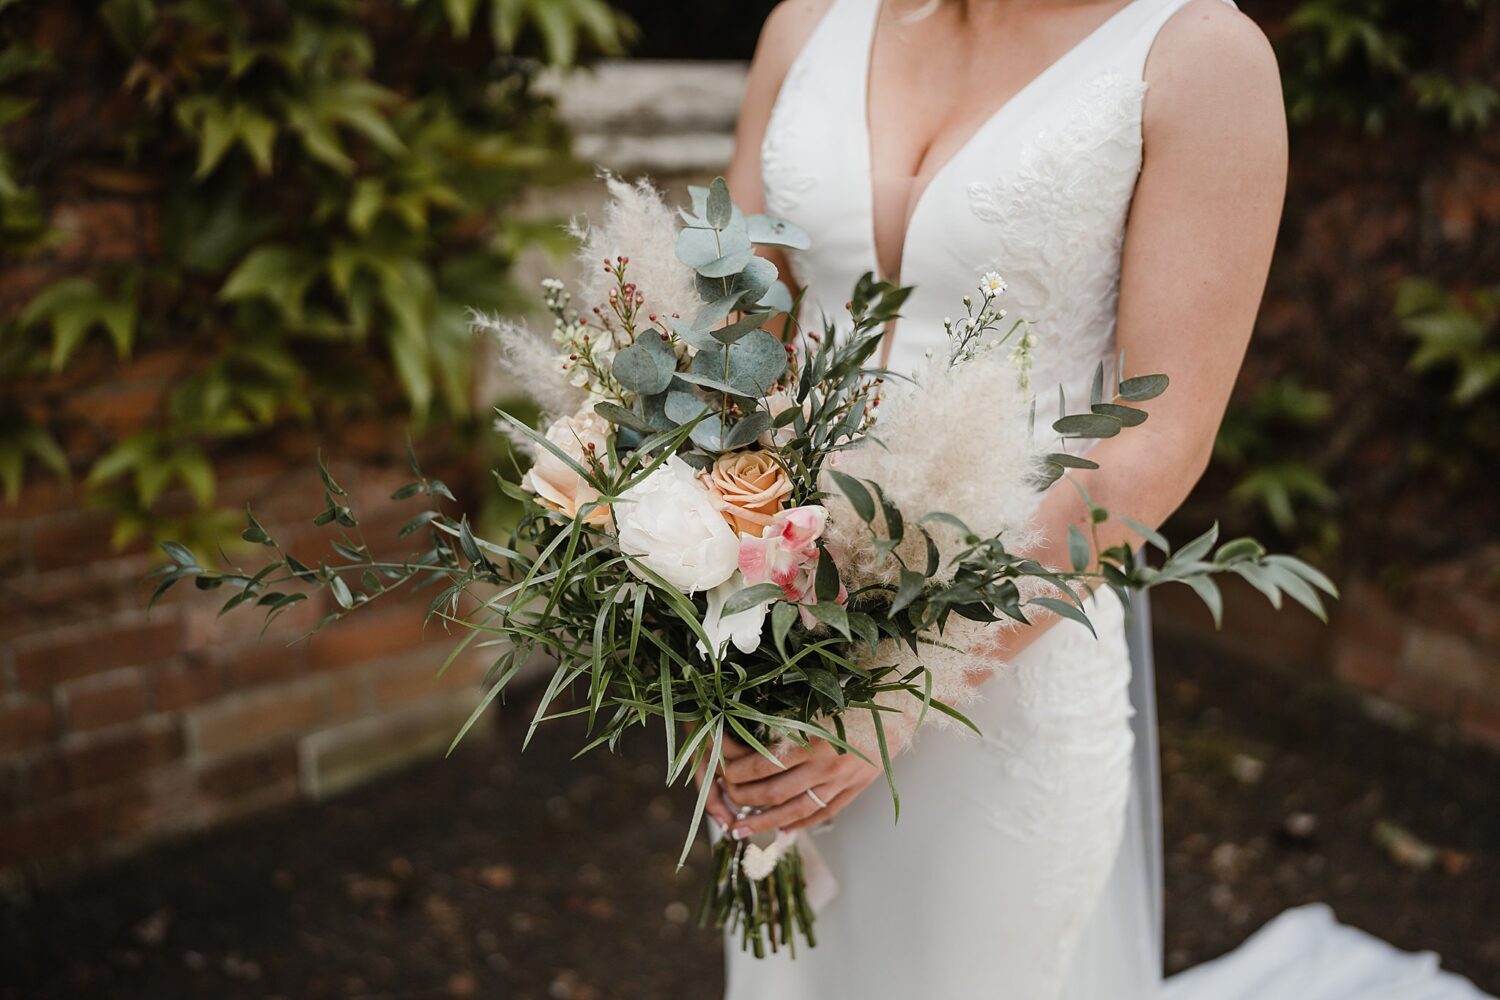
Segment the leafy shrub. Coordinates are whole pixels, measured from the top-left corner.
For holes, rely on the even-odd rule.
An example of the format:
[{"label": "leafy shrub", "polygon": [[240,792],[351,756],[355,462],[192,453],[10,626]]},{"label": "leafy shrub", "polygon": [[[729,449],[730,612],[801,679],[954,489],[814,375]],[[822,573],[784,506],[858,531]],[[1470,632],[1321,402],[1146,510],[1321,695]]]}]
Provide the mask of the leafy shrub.
[{"label": "leafy shrub", "polygon": [[1329,116],[1371,131],[1381,131],[1408,110],[1436,115],[1455,131],[1477,131],[1488,127],[1500,112],[1500,93],[1493,81],[1451,66],[1454,41],[1474,33],[1476,15],[1482,14],[1480,0],[1300,0],[1286,18],[1287,37],[1281,48],[1289,110],[1294,122],[1302,123]]},{"label": "leafy shrub", "polygon": [[[13,500],[28,468],[69,469],[60,444],[69,430],[56,402],[55,381],[108,351],[121,359],[170,350],[190,361],[145,424],[78,457],[91,496],[118,513],[116,541],[168,528],[195,540],[214,536],[215,448],[298,421],[326,423],[372,405],[423,422],[468,420],[472,352],[465,308],[505,308],[514,300],[504,278],[518,248],[543,230],[506,214],[528,185],[575,176],[564,132],[531,83],[542,64],[569,65],[586,52],[620,52],[630,27],[601,0],[329,0],[241,3],[224,0],[106,0],[102,3],[0,0],[0,255],[64,271],[0,325],[0,484]],[[49,257],[62,238],[49,224],[54,207],[78,196],[79,179],[135,192],[160,227],[159,247],[139,258],[64,266]],[[172,487],[186,488],[195,510],[169,515],[161,501]]]}]

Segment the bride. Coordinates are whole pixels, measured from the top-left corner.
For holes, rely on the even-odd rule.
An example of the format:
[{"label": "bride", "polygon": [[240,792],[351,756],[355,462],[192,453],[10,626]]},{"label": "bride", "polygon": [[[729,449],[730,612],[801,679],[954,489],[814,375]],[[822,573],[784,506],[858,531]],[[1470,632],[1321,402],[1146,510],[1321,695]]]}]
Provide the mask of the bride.
[{"label": "bride", "polygon": [[[1202,472],[1249,339],[1269,267],[1286,182],[1287,136],[1275,57],[1256,25],[1222,0],[785,0],[768,19],[752,65],[729,180],[737,202],[793,219],[812,233],[812,249],[775,262],[808,292],[809,317],[844,315],[840,294],[867,270],[917,288],[887,341],[887,366],[903,372],[946,343],[942,321],[990,270],[1006,278],[1009,313],[1036,323],[1033,386],[1085,399],[1096,363],[1124,352],[1127,373],[1167,371],[1174,384],[1139,431],[1097,444],[1102,470],[1077,476],[1100,504],[1156,525],[1179,505]],[[1145,626],[1106,589],[1090,599],[1098,636],[1054,620],[1006,631],[976,655],[990,665],[971,715],[984,736],[926,727],[893,763],[906,808],[896,824],[877,768],[818,743],[775,766],[741,746],[729,750],[709,812],[729,836],[805,828],[840,888],[820,910],[817,948],[758,961],[729,946],[729,1000],[906,1000],[913,997],[1066,1000],[1478,997],[1467,984],[1334,924],[1321,909],[1293,911],[1238,954],[1162,987],[1159,838],[1147,643],[1126,639]],[[1037,522],[1055,540],[1087,515],[1075,490],[1047,491]],[[1066,559],[1054,546],[1034,553],[1045,562]]]}]

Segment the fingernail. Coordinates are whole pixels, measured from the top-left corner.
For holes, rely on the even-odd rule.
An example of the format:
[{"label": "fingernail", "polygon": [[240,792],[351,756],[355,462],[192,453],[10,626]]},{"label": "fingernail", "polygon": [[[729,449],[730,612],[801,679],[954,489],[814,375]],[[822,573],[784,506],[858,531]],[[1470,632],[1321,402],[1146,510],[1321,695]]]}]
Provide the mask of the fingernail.
[{"label": "fingernail", "polygon": [[745,839],[751,836],[751,831],[746,827],[741,826],[734,828],[731,834],[732,838],[737,841]]}]

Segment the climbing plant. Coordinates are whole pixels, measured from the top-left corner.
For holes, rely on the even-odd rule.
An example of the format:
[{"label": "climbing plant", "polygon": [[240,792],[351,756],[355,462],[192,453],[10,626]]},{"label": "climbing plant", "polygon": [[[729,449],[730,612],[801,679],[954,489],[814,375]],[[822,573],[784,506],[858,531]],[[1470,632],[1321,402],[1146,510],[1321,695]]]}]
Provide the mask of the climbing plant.
[{"label": "climbing plant", "polygon": [[[296,422],[333,422],[374,403],[421,425],[467,421],[473,348],[464,310],[508,305],[507,272],[520,246],[557,230],[515,218],[509,211],[529,185],[577,176],[563,130],[535,84],[539,70],[622,49],[632,28],[602,0],[103,0],[0,0],[0,254],[7,270],[42,269],[50,279],[0,316],[0,486],[10,500],[38,472],[78,476],[92,500],[115,511],[117,543],[166,529],[206,541],[217,532],[215,456],[224,446]],[[112,364],[164,352],[181,362],[152,412],[116,435],[82,434],[65,413],[71,375],[108,380]],[[94,259],[87,230],[68,238],[53,216],[100,191],[133,199],[156,234],[126,259]],[[189,510],[162,501],[172,492],[192,497]]]}]

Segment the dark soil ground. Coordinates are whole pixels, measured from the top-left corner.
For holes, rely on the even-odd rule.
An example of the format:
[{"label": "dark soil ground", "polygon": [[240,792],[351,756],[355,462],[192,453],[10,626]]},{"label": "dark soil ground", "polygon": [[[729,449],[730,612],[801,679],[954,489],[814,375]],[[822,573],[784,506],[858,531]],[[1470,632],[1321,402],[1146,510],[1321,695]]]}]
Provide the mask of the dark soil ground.
[{"label": "dark soil ground", "polygon": [[[0,998],[414,998],[471,997],[544,1000],[716,998],[722,986],[719,944],[690,920],[705,853],[700,846],[688,871],[672,874],[690,803],[686,794],[661,788],[659,748],[640,738],[623,758],[597,754],[570,764],[571,732],[546,729],[522,758],[514,727],[495,739],[331,803],[306,807],[154,851],[78,881],[0,905]],[[1430,948],[1491,993],[1500,986],[1500,758],[1370,718],[1340,693],[1285,677],[1248,672],[1169,645],[1161,653],[1168,862],[1169,964],[1174,970],[1220,954],[1287,906],[1324,899],[1345,919],[1409,949]]]}]

